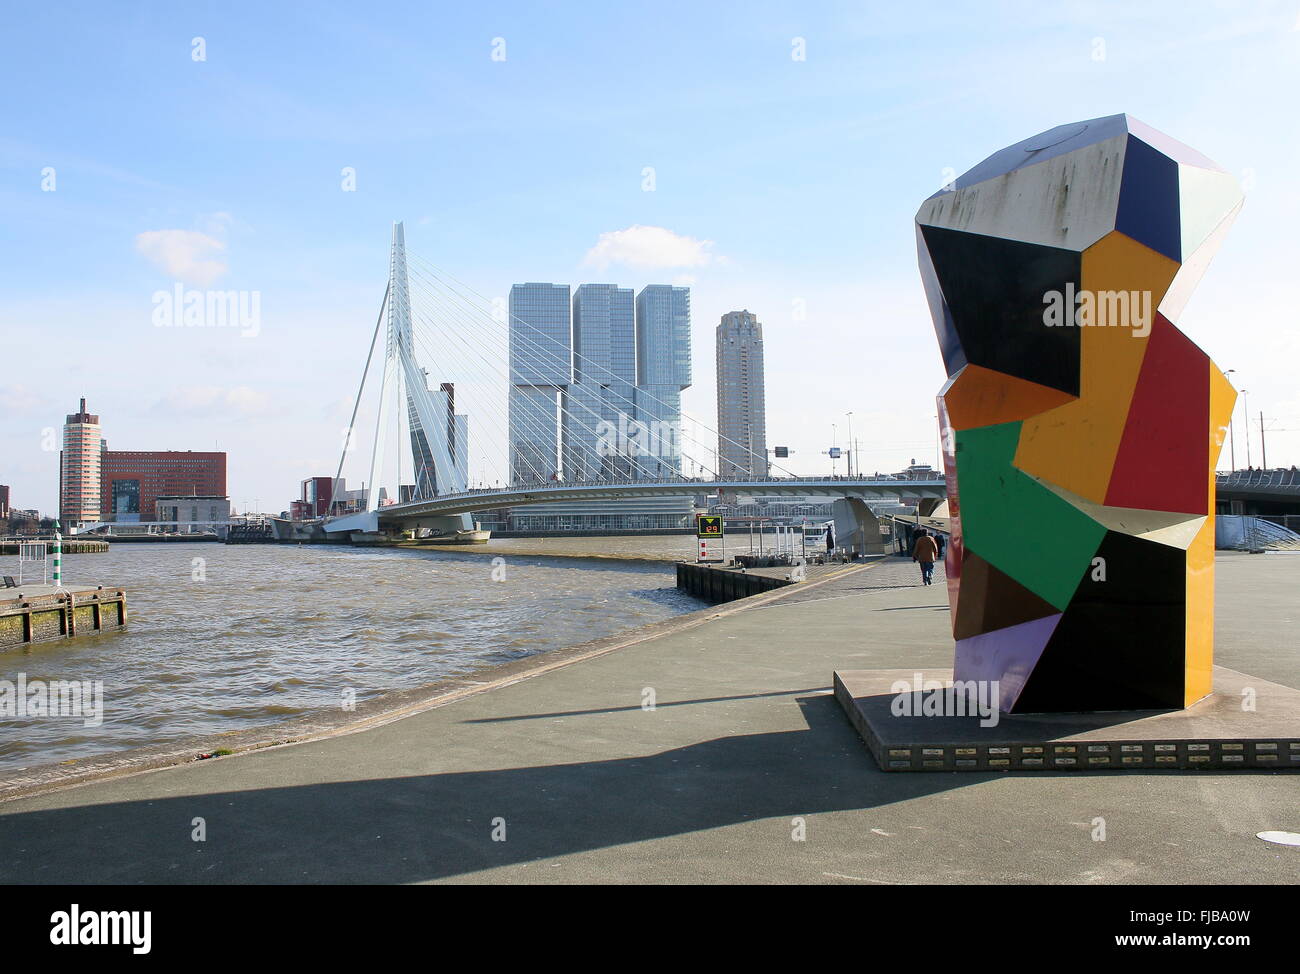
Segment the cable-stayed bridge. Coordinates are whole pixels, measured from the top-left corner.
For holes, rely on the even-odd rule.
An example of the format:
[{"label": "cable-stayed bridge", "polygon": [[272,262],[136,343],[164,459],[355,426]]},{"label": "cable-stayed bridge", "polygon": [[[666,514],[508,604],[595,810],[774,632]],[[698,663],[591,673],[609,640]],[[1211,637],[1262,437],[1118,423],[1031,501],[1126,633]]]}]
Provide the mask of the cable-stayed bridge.
[{"label": "cable-stayed bridge", "polygon": [[377,510],[328,519],[323,528],[328,532],[353,531],[389,531],[414,527],[438,527],[427,522],[441,517],[458,516],[489,509],[564,501],[613,500],[660,496],[690,496],[722,492],[761,495],[765,497],[819,495],[867,500],[894,497],[910,500],[945,497],[945,486],[942,480],[929,481],[847,477],[800,477],[757,480],[678,479],[657,481],[595,482],[552,482],[470,490],[385,506]]},{"label": "cable-stayed bridge", "polygon": [[[698,495],[720,492],[774,496],[810,495],[858,499],[943,497],[943,481],[797,476],[746,444],[721,436],[706,424],[684,417],[671,387],[640,384],[640,367],[607,346],[634,343],[640,355],[641,336],[632,339],[630,317],[609,328],[607,342],[579,342],[577,333],[511,313],[417,256],[407,254],[403,224],[394,224],[388,280],[340,458],[335,484],[361,439],[356,420],[368,386],[377,393],[376,418],[363,491],[350,511],[324,518],[317,527],[329,535],[390,535],[415,528],[449,540],[485,540],[470,517],[472,512],[537,504]],[[385,498],[387,482],[397,489]]]}]

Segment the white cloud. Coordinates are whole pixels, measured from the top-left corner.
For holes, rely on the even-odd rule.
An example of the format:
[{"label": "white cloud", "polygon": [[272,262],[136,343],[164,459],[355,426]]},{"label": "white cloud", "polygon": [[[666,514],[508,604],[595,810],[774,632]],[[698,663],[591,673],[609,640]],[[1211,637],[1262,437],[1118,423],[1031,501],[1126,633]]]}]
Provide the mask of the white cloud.
[{"label": "white cloud", "polygon": [[216,413],[246,417],[265,413],[270,405],[270,398],[267,394],[246,386],[228,388],[217,386],[189,386],[174,392],[155,403],[154,412],[169,414],[200,415]]},{"label": "white cloud", "polygon": [[224,236],[235,221],[230,212],[218,211],[199,218],[195,223],[212,236]]},{"label": "white cloud", "polygon": [[602,233],[594,247],[586,254],[583,263],[603,270],[612,264],[620,264],[635,268],[653,269],[657,268],[700,267],[721,260],[709,251],[714,242],[680,235],[662,227],[634,225],[625,229]]},{"label": "white cloud", "polygon": [[33,390],[24,385],[18,384],[0,386],[0,407],[10,413],[20,413],[27,412],[40,405],[42,401],[39,395]]},{"label": "white cloud", "polygon": [[225,398],[226,405],[242,415],[251,415],[265,413],[270,403],[270,398],[267,394],[246,386],[237,386],[227,392]]},{"label": "white cloud", "polygon": [[169,229],[141,232],[135,239],[136,250],[171,276],[196,285],[209,285],[227,272],[227,264],[218,256],[227,246],[213,237],[197,231]]}]

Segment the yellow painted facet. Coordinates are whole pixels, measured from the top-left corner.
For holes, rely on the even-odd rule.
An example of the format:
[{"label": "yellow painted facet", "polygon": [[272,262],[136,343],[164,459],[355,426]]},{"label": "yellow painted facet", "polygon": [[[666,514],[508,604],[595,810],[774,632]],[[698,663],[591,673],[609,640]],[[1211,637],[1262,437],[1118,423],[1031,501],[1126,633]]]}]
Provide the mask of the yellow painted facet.
[{"label": "yellow painted facet", "polygon": [[[1024,421],[1014,464],[1018,468],[1095,503],[1103,504],[1148,340],[1135,316],[1134,327],[1112,324],[1081,327],[1081,377],[1079,398]],[[1080,289],[1095,294],[1112,291],[1150,292],[1149,305],[1139,297],[1140,306],[1156,308],[1178,270],[1178,263],[1114,231],[1083,252]]]},{"label": "yellow painted facet", "polygon": [[1214,572],[1214,518],[1209,516],[1187,551],[1187,577],[1184,706],[1188,706],[1210,693],[1213,687]]}]

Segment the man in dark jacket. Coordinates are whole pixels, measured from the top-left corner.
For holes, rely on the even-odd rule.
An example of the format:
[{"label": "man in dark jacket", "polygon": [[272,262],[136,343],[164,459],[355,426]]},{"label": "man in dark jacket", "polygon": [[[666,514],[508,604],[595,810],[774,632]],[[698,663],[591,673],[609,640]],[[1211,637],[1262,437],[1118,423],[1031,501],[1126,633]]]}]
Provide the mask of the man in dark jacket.
[{"label": "man in dark jacket", "polygon": [[919,563],[921,568],[923,584],[928,585],[932,584],[932,576],[935,562],[938,557],[938,549],[934,540],[925,529],[917,529],[915,542],[912,553],[913,560]]}]

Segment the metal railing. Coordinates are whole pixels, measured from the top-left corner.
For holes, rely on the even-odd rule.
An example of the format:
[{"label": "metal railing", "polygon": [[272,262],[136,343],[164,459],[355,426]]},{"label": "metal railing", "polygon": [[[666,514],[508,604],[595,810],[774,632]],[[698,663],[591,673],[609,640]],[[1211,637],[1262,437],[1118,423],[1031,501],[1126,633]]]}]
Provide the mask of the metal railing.
[{"label": "metal railing", "polygon": [[1216,488],[1282,488],[1300,490],[1300,470],[1292,468],[1239,470],[1228,473],[1220,472],[1216,474]]},{"label": "metal railing", "polygon": [[1276,522],[1290,520],[1300,523],[1300,519],[1289,516],[1272,516],[1267,518],[1247,515],[1217,515],[1216,520],[1216,548],[1223,550],[1260,551],[1300,551],[1300,534],[1286,524]]}]

